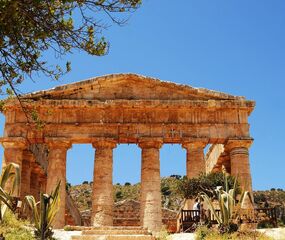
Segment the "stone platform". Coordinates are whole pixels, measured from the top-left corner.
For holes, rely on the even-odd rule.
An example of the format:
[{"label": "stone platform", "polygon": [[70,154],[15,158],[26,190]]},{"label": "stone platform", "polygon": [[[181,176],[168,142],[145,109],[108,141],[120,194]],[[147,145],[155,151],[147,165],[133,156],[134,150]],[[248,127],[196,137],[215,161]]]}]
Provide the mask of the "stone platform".
[{"label": "stone platform", "polygon": [[82,233],[83,234],[75,236],[77,235],[71,237],[72,240],[133,240],[131,239],[138,240],[155,240],[155,237],[152,236],[150,232],[149,232],[145,229],[141,227],[93,227],[91,228],[86,228],[82,229]]}]

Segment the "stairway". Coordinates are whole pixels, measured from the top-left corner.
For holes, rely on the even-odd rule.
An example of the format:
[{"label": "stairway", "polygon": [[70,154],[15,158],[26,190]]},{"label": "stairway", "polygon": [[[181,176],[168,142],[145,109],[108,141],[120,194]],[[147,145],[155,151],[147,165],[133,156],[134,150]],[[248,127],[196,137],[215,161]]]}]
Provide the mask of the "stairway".
[{"label": "stairway", "polygon": [[155,239],[147,230],[142,228],[143,227],[92,227],[87,230],[83,230],[81,235],[76,236],[72,236],[71,240],[155,240]]}]

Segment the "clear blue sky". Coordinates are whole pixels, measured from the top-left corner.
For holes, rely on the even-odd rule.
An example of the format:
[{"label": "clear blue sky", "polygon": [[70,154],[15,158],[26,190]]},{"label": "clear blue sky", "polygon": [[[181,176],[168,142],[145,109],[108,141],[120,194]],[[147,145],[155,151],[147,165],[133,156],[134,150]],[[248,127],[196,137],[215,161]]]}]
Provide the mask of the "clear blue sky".
[{"label": "clear blue sky", "polygon": [[[235,95],[241,95],[256,102],[256,108],[249,119],[251,126],[251,134],[255,141],[250,150],[250,158],[254,189],[285,188],[285,159],[283,153],[285,146],[285,103],[284,99],[285,77],[285,0],[279,0],[215,0],[186,0],[182,1],[148,0],[143,0],[143,5],[130,19],[128,25],[122,28],[115,26],[108,29],[105,34],[112,44],[108,56],[98,58],[89,56],[81,52],[76,52],[67,58],[72,61],[72,72],[63,77],[60,82],[51,82],[44,77],[35,84],[27,81],[22,87],[23,92],[38,90],[85,79],[90,77],[113,73],[133,72],[162,79],[225,92]],[[114,183],[136,182],[140,181],[140,149],[134,145],[121,145],[114,151]],[[68,181],[75,185],[85,180],[92,181],[93,169],[94,151],[90,145],[74,145],[68,153],[67,174]],[[168,176],[172,174],[185,174],[185,151],[178,145],[165,145],[161,150],[161,176]],[[1,116],[1,130],[5,119]],[[62,61],[59,59],[53,59],[48,55],[51,61]]]}]

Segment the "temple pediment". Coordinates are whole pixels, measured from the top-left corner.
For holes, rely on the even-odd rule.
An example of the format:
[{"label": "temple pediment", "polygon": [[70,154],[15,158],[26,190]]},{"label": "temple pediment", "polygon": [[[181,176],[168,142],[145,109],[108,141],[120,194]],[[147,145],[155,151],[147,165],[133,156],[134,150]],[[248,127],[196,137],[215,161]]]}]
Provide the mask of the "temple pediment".
[{"label": "temple pediment", "polygon": [[101,100],[99,101],[124,99],[129,100],[205,100],[244,100],[244,97],[239,97],[230,95],[220,92],[199,88],[195,88],[187,85],[183,85],[170,82],[162,81],[158,79],[143,76],[134,74],[114,74],[94,78],[70,84],[64,85],[48,90],[31,93],[23,96],[25,98],[37,100],[39,99],[62,100]]}]

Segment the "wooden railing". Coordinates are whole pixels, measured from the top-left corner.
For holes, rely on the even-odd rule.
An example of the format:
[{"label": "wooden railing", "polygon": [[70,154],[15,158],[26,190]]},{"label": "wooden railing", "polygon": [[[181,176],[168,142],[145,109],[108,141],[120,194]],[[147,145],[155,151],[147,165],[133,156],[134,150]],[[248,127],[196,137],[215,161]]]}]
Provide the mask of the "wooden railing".
[{"label": "wooden railing", "polygon": [[[180,214],[179,225],[180,231],[185,232],[190,232],[193,230],[195,230],[195,226],[205,223],[205,222],[213,224],[217,224],[218,223],[216,218],[214,214],[209,210],[181,210]],[[255,208],[257,209],[249,210],[245,210],[241,211],[241,215],[240,222],[243,223],[257,223],[266,218],[269,221],[276,227],[277,225],[277,218],[276,209],[274,208]],[[220,214],[220,210],[218,209],[216,210],[215,210],[217,215],[219,216]]]}]

